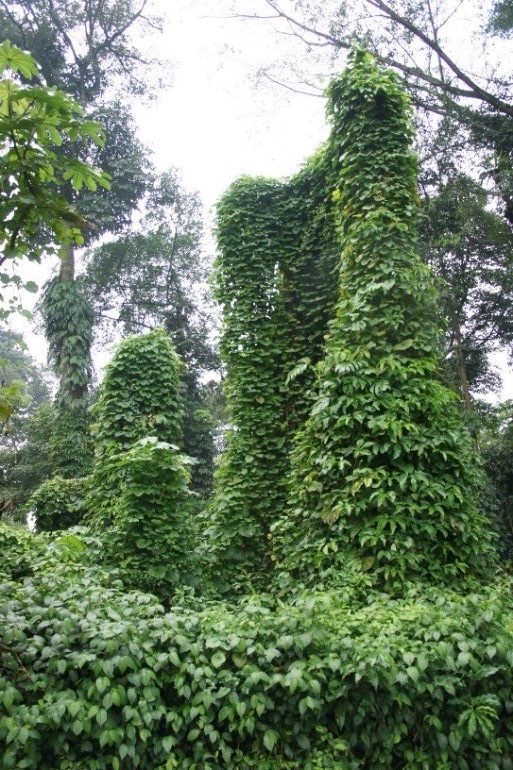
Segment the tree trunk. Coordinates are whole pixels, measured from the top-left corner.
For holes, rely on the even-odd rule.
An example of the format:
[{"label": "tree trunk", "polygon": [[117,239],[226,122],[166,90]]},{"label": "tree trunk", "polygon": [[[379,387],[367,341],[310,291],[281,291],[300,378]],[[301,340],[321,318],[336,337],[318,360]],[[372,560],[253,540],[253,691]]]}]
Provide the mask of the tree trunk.
[{"label": "tree trunk", "polygon": [[471,399],[467,374],[462,344],[461,330],[458,322],[454,322],[453,326],[455,338],[455,346],[457,361],[457,366],[460,388],[460,393],[463,406],[465,410],[470,410],[471,406]]},{"label": "tree trunk", "polygon": [[61,262],[59,276],[59,281],[64,282],[73,281],[75,276],[75,250],[73,244],[69,244],[62,247],[60,251]]}]

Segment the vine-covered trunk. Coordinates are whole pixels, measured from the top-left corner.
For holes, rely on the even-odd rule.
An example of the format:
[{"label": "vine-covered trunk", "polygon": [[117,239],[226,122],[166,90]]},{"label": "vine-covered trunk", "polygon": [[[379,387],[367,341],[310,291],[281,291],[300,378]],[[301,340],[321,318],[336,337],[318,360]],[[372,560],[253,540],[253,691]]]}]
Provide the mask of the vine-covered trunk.
[{"label": "vine-covered trunk", "polygon": [[340,288],[335,317],[330,326],[325,356],[318,368],[317,397],[306,425],[299,433],[293,449],[289,507],[272,530],[280,585],[293,589],[299,582],[314,587],[343,585],[356,580],[394,593],[411,580],[454,584],[484,572],[490,552],[488,524],[475,508],[474,491],[478,474],[470,439],[463,428],[454,394],[441,383],[438,373],[440,361],[433,278],[416,251],[416,219],[418,203],[415,160],[410,151],[412,135],[409,101],[393,74],[378,69],[369,53],[354,52],[350,68],[330,86],[330,106],[333,124],[331,141],[341,162],[334,197],[338,206],[341,241]]},{"label": "vine-covered trunk", "polygon": [[61,247],[60,254],[61,263],[60,261],[59,280],[65,282],[73,281],[75,278],[75,248],[71,243]]}]

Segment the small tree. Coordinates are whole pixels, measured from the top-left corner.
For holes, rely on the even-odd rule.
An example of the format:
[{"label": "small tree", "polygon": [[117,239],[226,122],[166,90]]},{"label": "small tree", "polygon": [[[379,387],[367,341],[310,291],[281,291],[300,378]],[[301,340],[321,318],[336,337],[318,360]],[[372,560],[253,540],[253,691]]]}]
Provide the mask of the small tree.
[{"label": "small tree", "polygon": [[164,330],[156,330],[147,334],[128,338],[120,344],[112,361],[107,368],[99,399],[93,410],[97,421],[95,462],[88,501],[93,528],[102,532],[102,557],[110,565],[117,564],[121,575],[127,585],[156,593],[164,599],[187,577],[191,536],[186,514],[187,486],[189,475],[184,468],[188,460],[179,453],[178,446],[182,437],[182,412],[179,396],[180,360]]}]

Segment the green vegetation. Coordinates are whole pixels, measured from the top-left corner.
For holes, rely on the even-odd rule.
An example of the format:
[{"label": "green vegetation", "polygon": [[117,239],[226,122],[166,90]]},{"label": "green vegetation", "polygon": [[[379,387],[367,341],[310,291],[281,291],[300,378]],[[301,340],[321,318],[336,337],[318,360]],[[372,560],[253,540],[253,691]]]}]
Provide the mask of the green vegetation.
[{"label": "green vegetation", "polygon": [[473,452],[451,392],[436,378],[440,359],[433,284],[429,272],[414,250],[417,204],[415,160],[409,150],[411,135],[407,97],[391,73],[378,71],[369,53],[356,53],[354,66],[330,86],[330,111],[334,125],[332,139],[342,156],[334,197],[338,201],[343,248],[340,264],[340,293],[326,343],[325,356],[319,366],[315,401],[305,427],[298,433],[293,450],[289,508],[272,531],[278,567],[284,579],[314,587],[344,584],[357,571],[368,572],[371,584],[389,591],[404,590],[404,582],[417,579],[456,587],[460,579],[486,570],[488,526],[475,507],[473,489],[478,475]]},{"label": "green vegetation", "polygon": [[[0,192],[0,265],[5,270],[0,275],[2,286],[23,285],[31,292],[37,288],[33,282],[23,282],[16,269],[17,260],[26,258],[39,261],[43,253],[57,247],[83,242],[81,231],[85,221],[60,191],[66,186],[79,191],[84,186],[94,191],[100,186],[109,187],[106,175],[66,151],[71,143],[102,143],[100,126],[96,122],[82,119],[82,109],[63,92],[54,88],[26,84],[39,76],[38,66],[31,56],[6,41],[0,47],[0,72],[3,76],[0,86],[0,146],[2,150]],[[1,308],[1,317],[5,318],[9,310],[17,307],[14,300]]]},{"label": "green vegetation", "polygon": [[[498,575],[491,523],[477,508],[481,472],[454,393],[443,384],[433,278],[416,249],[418,201],[409,103],[395,75],[381,69],[369,53],[355,48],[346,71],[329,86],[331,138],[298,175],[285,183],[244,178],[233,185],[219,205],[217,291],[223,313],[222,349],[231,429],[209,510],[198,514],[191,498],[183,439],[180,359],[165,329],[123,339],[107,369],[93,413],[94,466],[89,478],[47,481],[32,497],[39,533],[0,523],[0,767],[48,770],[298,770],[510,770],[513,766],[513,606],[511,577]],[[501,499],[508,500],[510,476],[505,456],[510,436],[508,415],[497,430],[501,438]],[[70,382],[83,387],[86,344],[69,361],[79,369]],[[48,532],[75,522],[84,514],[79,527]],[[62,355],[58,336],[54,355]]]},{"label": "green vegetation", "polygon": [[165,331],[157,330],[144,335],[128,338],[122,342],[106,371],[104,382],[94,412],[98,422],[95,457],[87,504],[91,512],[92,530],[102,538],[101,557],[107,565],[118,564],[120,575],[128,587],[140,588],[157,594],[165,601],[169,600],[174,590],[184,582],[191,551],[191,527],[186,514],[189,476],[185,468],[189,459],[179,454],[178,445],[182,441],[181,420],[182,413],[179,395],[179,374],[180,362]]}]

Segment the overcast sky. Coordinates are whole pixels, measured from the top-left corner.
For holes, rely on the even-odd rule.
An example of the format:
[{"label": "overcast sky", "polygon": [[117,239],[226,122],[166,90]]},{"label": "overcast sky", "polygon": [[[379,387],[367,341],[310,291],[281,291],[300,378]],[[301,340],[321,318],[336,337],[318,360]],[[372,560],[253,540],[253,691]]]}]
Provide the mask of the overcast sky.
[{"label": "overcast sky", "polygon": [[[294,173],[326,136],[324,116],[324,99],[295,94],[263,81],[257,82],[256,71],[276,57],[279,45],[279,56],[295,56],[299,48],[289,37],[274,35],[269,23],[243,22],[230,16],[231,0],[160,1],[164,16],[164,31],[162,37],[152,39],[156,54],[169,59],[172,84],[151,104],[137,105],[135,110],[142,138],[154,151],[154,160],[161,169],[174,165],[181,169],[185,183],[200,192],[206,205],[210,206],[236,177],[242,174],[282,176]],[[248,11],[265,6],[260,0],[246,0],[237,4]]]}]

